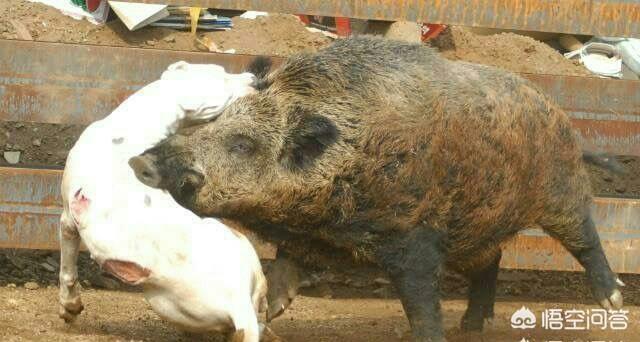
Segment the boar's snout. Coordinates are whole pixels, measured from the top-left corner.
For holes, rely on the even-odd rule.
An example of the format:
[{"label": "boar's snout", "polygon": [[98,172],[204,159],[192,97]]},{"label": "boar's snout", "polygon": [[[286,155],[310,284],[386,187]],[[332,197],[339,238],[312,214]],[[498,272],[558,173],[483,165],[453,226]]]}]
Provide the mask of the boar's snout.
[{"label": "boar's snout", "polygon": [[159,170],[155,163],[154,157],[147,155],[139,155],[141,156],[132,157],[129,161],[129,166],[133,169],[135,174],[139,181],[148,186],[154,188],[159,188],[161,184],[162,178],[160,174]]}]

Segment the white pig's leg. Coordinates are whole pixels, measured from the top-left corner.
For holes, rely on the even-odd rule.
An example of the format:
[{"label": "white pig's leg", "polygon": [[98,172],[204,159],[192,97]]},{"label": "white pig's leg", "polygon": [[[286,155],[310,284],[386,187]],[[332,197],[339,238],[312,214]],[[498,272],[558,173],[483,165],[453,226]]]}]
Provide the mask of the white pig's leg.
[{"label": "white pig's leg", "polygon": [[80,241],[80,237],[75,224],[69,214],[66,208],[61,216],[60,222],[59,237],[61,254],[59,280],[59,301],[60,305],[59,312],[59,316],[64,319],[67,323],[72,322],[83,309],[83,305],[80,296],[80,292],[81,288],[78,280],[77,263]]},{"label": "white pig's leg", "polygon": [[249,297],[245,302],[239,303],[233,307],[238,308],[238,310],[232,315],[232,319],[235,326],[235,332],[229,335],[228,341],[239,342],[259,342],[260,338],[260,329],[253,305]]}]

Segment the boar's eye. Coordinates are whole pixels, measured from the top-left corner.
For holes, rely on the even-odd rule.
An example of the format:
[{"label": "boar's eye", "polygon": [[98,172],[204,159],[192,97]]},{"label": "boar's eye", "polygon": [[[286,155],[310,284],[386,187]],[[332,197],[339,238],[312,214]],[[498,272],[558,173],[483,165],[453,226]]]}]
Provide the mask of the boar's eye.
[{"label": "boar's eye", "polygon": [[234,135],[229,138],[227,144],[228,151],[233,154],[242,156],[246,156],[250,155],[254,152],[255,148],[255,141],[251,138],[247,136],[238,134],[239,135]]}]

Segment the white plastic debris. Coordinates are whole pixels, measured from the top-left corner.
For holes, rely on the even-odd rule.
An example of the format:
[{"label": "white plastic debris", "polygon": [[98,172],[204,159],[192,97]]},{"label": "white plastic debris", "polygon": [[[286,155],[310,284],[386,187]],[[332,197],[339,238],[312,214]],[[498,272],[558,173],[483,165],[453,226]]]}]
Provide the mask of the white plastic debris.
[{"label": "white plastic debris", "polygon": [[69,0],[28,0],[31,2],[41,3],[45,5],[53,7],[59,10],[64,14],[77,20],[81,20],[85,18],[90,22],[97,25],[105,23],[109,11],[109,7],[107,1],[102,1],[94,12],[90,13],[75,5]]},{"label": "white plastic debris", "polygon": [[327,37],[331,38],[332,39],[337,39],[338,37],[338,35],[334,33],[316,28],[312,27],[305,27],[309,32],[316,33],[320,33]]},{"label": "white plastic debris", "polygon": [[107,1],[116,14],[127,27],[131,31],[136,30],[156,21],[169,16],[170,14],[167,9],[167,5],[133,3],[118,1]]},{"label": "white plastic debris", "polygon": [[618,78],[622,78],[622,60],[615,45],[598,42],[590,42],[579,49],[565,54],[565,57],[570,59],[572,58],[579,57],[580,62],[590,71],[598,75],[606,77]]},{"label": "white plastic debris", "polygon": [[248,19],[255,19],[259,16],[268,16],[268,13],[266,12],[254,11],[247,11],[240,15],[241,18]]},{"label": "white plastic debris", "polygon": [[625,65],[626,65],[635,73],[640,76],[640,39],[630,38],[619,43],[618,46],[619,51]]}]

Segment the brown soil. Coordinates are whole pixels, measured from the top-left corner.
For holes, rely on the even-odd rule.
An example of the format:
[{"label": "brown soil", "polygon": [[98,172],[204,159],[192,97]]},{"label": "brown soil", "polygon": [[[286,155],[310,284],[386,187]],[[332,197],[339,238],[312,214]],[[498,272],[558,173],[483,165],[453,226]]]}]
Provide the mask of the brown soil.
[{"label": "brown soil", "polygon": [[633,156],[617,156],[616,159],[623,171],[621,172],[612,172],[589,164],[589,170],[592,187],[596,193],[602,196],[629,197],[640,198],[640,158]]},{"label": "brown soil", "polygon": [[511,33],[503,33],[486,36],[474,34],[461,27],[450,27],[434,41],[433,45],[439,48],[445,57],[455,60],[462,60],[475,63],[496,66],[514,72],[561,75],[584,76],[593,75],[577,62],[568,60],[558,52],[546,44],[529,37]]},{"label": "brown soil", "polygon": [[[93,25],[85,20],[79,21],[59,13],[56,9],[36,3],[31,3],[25,0],[15,0],[13,1],[0,1],[0,39],[17,39],[16,29],[10,20],[16,20],[25,25],[34,40],[39,41],[91,44],[115,46],[143,47],[148,48],[194,51],[197,47],[190,32],[156,27],[147,27],[131,32],[118,20],[113,20],[102,26]],[[302,51],[313,50],[328,44],[330,40],[321,34],[307,31],[295,15],[275,14],[269,17],[252,20],[237,17],[233,18],[234,28],[229,31],[216,31],[201,33],[208,37],[222,50],[235,49],[236,53],[274,55],[287,55]]]},{"label": "brown soil", "polygon": [[[85,126],[48,124],[19,122],[0,122],[0,152],[5,151],[21,151],[20,164],[35,166],[64,166],[68,152],[76,141],[83,130]],[[0,165],[6,164],[5,160],[0,157]]]},{"label": "brown soil", "polygon": [[[87,290],[82,293],[86,309],[72,325],[65,325],[57,316],[57,289],[26,290],[21,288],[6,288],[0,288],[0,339],[4,341],[160,341],[216,340],[213,335],[194,336],[181,333],[158,318],[138,293]],[[360,341],[375,342],[408,340],[408,327],[399,301],[378,299],[327,299],[308,297],[298,297],[284,316],[272,322],[271,326],[275,332],[287,341]],[[467,303],[460,300],[447,300],[442,303],[447,339],[452,342],[481,341],[514,342],[526,337],[532,341],[559,340],[596,340],[636,341],[640,330],[636,323],[640,317],[639,307],[627,307],[630,325],[627,330],[618,331],[608,330],[595,330],[580,332],[542,330],[539,323],[537,329],[524,331],[510,328],[510,316],[522,306],[529,307],[539,318],[542,310],[554,308],[588,310],[596,307],[576,303],[562,304],[520,300],[511,302],[499,301],[496,305],[496,314],[493,325],[487,328],[484,333],[463,333],[457,328]]]},{"label": "brown soil", "polygon": [[[501,270],[499,274],[497,296],[502,300],[513,301],[530,298],[543,301],[576,302],[592,303],[591,295],[582,272],[548,272],[513,270]],[[376,268],[359,267],[354,269],[328,270],[308,270],[304,278],[310,281],[312,287],[301,289],[304,295],[332,298],[398,298],[383,272]],[[35,282],[42,287],[58,285],[59,251],[0,250],[0,287],[12,284],[21,286],[27,282]],[[84,287],[106,289],[120,289],[137,291],[135,287],[130,287],[118,282],[99,269],[86,252],[81,252],[79,260],[79,278]],[[445,299],[465,299],[468,284],[465,278],[455,273],[447,271],[443,275],[442,292]],[[627,286],[623,290],[626,304],[640,305],[640,275],[624,274],[620,276]]]},{"label": "brown soil", "polygon": [[266,17],[259,17],[254,20],[237,17],[233,18],[234,29],[224,32],[214,32],[205,34],[222,50],[235,49],[237,53],[259,55],[270,55],[287,56],[297,52],[306,51],[314,51],[329,44],[331,40],[320,33],[310,33],[296,16],[281,14],[273,14]]}]

